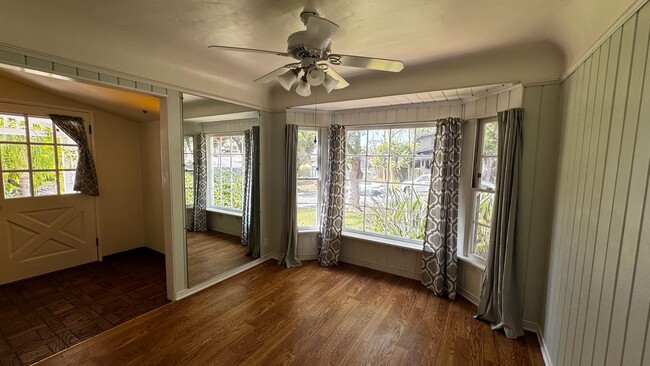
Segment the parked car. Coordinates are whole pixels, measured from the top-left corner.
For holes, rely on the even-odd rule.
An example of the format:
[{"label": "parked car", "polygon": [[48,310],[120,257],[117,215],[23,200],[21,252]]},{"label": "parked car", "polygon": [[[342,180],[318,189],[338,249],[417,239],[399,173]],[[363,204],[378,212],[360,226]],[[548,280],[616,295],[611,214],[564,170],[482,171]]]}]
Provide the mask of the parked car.
[{"label": "parked car", "polygon": [[400,189],[404,192],[408,192],[412,186],[414,190],[419,193],[426,192],[429,188],[431,178],[431,174],[423,174],[413,180],[400,182]]}]

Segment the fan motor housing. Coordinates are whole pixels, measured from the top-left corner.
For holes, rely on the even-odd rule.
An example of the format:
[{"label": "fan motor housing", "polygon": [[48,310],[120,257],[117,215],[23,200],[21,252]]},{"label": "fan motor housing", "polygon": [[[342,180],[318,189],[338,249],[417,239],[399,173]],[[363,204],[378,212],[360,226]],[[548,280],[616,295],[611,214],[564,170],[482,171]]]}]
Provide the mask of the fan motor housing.
[{"label": "fan motor housing", "polygon": [[310,46],[306,43],[306,38],[305,31],[299,31],[292,34],[288,37],[287,43],[288,43],[287,51],[294,59],[301,60],[305,58],[313,58],[319,60],[326,60],[330,52],[330,46],[329,44],[326,50],[319,50],[314,48]]}]

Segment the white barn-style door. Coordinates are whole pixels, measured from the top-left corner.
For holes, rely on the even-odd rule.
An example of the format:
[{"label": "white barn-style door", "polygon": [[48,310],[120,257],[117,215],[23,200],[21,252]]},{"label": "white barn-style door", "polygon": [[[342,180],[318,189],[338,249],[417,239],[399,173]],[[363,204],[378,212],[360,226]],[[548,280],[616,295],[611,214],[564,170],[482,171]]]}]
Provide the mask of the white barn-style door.
[{"label": "white barn-style door", "polygon": [[49,120],[48,113],[82,116],[88,129],[89,113],[54,110],[47,108],[0,103],[0,285],[98,260],[95,198],[74,192],[73,187],[77,155],[76,144]]}]

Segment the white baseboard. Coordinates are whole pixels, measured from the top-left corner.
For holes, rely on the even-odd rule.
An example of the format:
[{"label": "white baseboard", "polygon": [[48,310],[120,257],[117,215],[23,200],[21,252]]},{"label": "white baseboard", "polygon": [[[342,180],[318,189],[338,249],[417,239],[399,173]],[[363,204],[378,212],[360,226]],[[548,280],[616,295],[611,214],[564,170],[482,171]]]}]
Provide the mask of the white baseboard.
[{"label": "white baseboard", "polygon": [[457,286],[456,290],[459,295],[460,295],[476,306],[478,306],[479,302],[479,298],[472,294],[461,286]]},{"label": "white baseboard", "polygon": [[420,274],[414,274],[409,272],[394,268],[357,259],[341,256],[339,260],[342,262],[348,263],[356,265],[373,269],[380,271],[397,275],[404,277],[413,279],[420,280]]},{"label": "white baseboard", "polygon": [[201,283],[191,288],[182,290],[176,294],[175,300],[179,300],[197,293],[216,284],[236,275],[256,266],[268,260],[273,259],[277,259],[277,253],[268,253],[268,254],[231,270],[223,273],[207,281]]},{"label": "white baseboard", "polygon": [[540,326],[536,323],[526,320],[522,320],[523,329],[535,333],[537,336],[541,353],[544,360],[545,365],[549,366],[553,366],[548,349],[544,340],[543,333]]}]

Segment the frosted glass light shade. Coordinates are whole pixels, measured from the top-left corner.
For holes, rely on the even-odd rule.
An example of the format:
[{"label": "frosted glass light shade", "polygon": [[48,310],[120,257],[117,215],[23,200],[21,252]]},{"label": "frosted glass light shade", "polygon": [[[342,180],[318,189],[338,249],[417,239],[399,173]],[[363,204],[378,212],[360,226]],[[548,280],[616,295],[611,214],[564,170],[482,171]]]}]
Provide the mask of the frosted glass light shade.
[{"label": "frosted glass light shade", "polygon": [[333,90],[334,90],[338,83],[338,80],[335,79],[328,74],[327,74],[324,79],[323,83],[322,84],[328,94]]},{"label": "frosted glass light shade", "polygon": [[323,70],[318,67],[312,66],[307,70],[306,77],[307,82],[311,85],[314,86],[320,85],[324,80],[325,78],[325,74]]},{"label": "frosted glass light shade", "polygon": [[303,80],[301,80],[298,85],[296,89],[296,93],[301,96],[306,97],[311,95],[310,84]]},{"label": "frosted glass light shade", "polygon": [[289,70],[283,74],[277,76],[276,78],[279,83],[288,91],[289,91],[297,79],[297,77],[293,70]]}]

